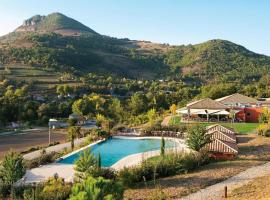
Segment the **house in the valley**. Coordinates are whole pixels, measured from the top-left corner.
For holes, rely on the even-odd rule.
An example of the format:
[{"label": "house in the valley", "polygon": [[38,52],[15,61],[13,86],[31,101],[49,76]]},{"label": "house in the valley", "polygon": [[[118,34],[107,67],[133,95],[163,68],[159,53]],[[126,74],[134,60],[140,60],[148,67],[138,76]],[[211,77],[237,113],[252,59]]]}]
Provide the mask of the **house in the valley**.
[{"label": "house in the valley", "polygon": [[69,119],[73,119],[76,120],[78,126],[79,124],[80,126],[85,124],[86,120],[87,119],[83,116],[78,114],[73,113],[69,115]]},{"label": "house in the valley", "polygon": [[55,129],[62,128],[66,128],[68,127],[68,123],[67,122],[55,119],[49,119],[49,123],[48,124],[49,128]]}]

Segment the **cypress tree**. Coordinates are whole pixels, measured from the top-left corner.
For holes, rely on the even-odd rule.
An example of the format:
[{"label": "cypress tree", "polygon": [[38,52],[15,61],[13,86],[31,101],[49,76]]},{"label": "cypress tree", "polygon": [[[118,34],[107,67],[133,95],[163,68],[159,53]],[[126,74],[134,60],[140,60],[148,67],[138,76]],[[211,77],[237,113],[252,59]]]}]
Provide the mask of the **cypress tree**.
[{"label": "cypress tree", "polygon": [[161,143],[160,155],[163,157],[165,153],[165,140],[162,136]]}]

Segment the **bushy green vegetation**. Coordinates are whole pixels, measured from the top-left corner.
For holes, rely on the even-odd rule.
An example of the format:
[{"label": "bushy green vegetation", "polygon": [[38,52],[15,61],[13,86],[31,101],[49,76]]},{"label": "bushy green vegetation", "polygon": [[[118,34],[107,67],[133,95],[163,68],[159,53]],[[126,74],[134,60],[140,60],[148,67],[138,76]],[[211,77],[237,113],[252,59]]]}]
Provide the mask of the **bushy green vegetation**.
[{"label": "bushy green vegetation", "polygon": [[14,189],[14,183],[15,183],[21,178],[22,178],[25,173],[25,168],[23,160],[23,157],[19,154],[12,151],[5,155],[4,159],[0,165],[0,198],[4,198],[8,196],[9,194],[13,194],[15,192]]},{"label": "bushy green vegetation", "polygon": [[[50,178],[43,184],[38,185],[33,187],[29,187],[23,188],[23,190],[22,199],[29,200],[33,199],[48,200],[53,200],[51,199],[60,200],[64,200],[68,199],[69,195],[71,191],[71,185],[64,182],[65,181],[56,174],[55,177],[52,177]],[[17,195],[18,196],[21,194]]]},{"label": "bushy green vegetation", "polygon": [[120,171],[117,178],[126,186],[130,187],[134,186],[134,183],[143,182],[157,179],[157,178],[169,176],[177,174],[185,173],[194,169],[201,165],[207,163],[207,156],[203,152],[199,153],[194,153],[182,154],[184,153],[179,154],[175,152],[171,152],[166,154],[166,156],[160,156],[151,158],[145,161],[139,166],[129,168],[125,168]]},{"label": "bushy green vegetation", "polygon": [[80,183],[75,184],[72,189],[71,195],[70,196],[70,200],[92,199],[99,200],[112,200],[112,199],[116,200],[120,200],[123,198],[123,194],[124,190],[122,185],[118,182],[113,181],[111,180],[107,180],[101,177],[97,178],[96,179],[90,176],[86,179]]},{"label": "bushy green vegetation", "polygon": [[209,134],[207,134],[207,130],[206,130],[205,126],[200,125],[196,125],[188,128],[188,133],[187,137],[186,142],[189,148],[193,150],[198,152],[198,151],[202,150],[205,146],[211,142],[211,135]]},{"label": "bushy green vegetation", "polygon": [[[243,82],[247,83],[254,79],[258,79],[264,75],[270,68],[270,61],[269,57],[261,55],[256,54],[248,50],[241,46],[232,43],[228,41],[220,40],[212,40],[210,41],[196,45],[181,46],[173,48],[172,50],[168,52],[166,59],[165,59],[167,63],[175,68],[184,68],[188,69],[189,67],[190,74],[196,74],[204,79],[211,78],[218,78],[225,82],[232,81]],[[198,68],[195,66],[201,66]]]}]

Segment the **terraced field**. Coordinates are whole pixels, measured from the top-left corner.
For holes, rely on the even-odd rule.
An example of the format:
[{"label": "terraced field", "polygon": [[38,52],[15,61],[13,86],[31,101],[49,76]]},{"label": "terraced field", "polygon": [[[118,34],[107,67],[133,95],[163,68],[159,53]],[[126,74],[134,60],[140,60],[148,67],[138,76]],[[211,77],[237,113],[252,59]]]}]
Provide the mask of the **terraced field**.
[{"label": "terraced field", "polygon": [[21,81],[30,82],[34,82],[36,87],[40,89],[48,89],[53,87],[57,85],[66,84],[74,85],[79,83],[75,81],[61,81],[61,74],[51,69],[37,69],[39,68],[23,65],[12,65],[10,66],[0,66],[0,79],[5,79]]}]

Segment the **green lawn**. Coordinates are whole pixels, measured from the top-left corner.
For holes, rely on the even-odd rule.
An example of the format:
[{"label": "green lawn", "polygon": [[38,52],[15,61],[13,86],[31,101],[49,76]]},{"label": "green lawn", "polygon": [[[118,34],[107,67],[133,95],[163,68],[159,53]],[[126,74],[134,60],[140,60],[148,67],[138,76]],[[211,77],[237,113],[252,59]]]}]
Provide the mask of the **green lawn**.
[{"label": "green lawn", "polygon": [[[216,122],[210,123],[212,122],[207,122],[203,123],[203,122],[199,124],[201,124],[206,126],[214,124],[220,124],[226,127],[229,127],[235,129],[238,133],[243,134],[247,134],[254,133],[256,129],[259,125],[259,123],[225,123],[219,122],[221,123]],[[174,116],[176,117],[172,117],[169,123],[171,125],[177,125],[184,124],[181,120],[179,116]],[[198,124],[197,122],[196,124]]]},{"label": "green lawn", "polygon": [[259,125],[259,123],[232,123],[234,124],[226,123],[221,123],[221,125],[222,125],[233,128],[234,129],[239,133],[242,134],[246,134],[253,133],[257,130],[256,129]]}]

